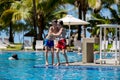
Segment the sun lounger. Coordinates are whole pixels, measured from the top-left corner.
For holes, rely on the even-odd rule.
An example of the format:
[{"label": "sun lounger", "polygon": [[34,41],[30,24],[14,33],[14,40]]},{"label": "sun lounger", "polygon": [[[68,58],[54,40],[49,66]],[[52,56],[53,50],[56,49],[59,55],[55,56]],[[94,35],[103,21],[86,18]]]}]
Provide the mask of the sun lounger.
[{"label": "sun lounger", "polygon": [[15,45],[10,43],[8,38],[4,38],[4,39],[3,43],[9,46],[14,47],[15,47]]},{"label": "sun lounger", "polygon": [[74,49],[77,49],[78,52],[81,52],[81,41],[77,40],[75,40],[74,43]]},{"label": "sun lounger", "polygon": [[36,40],[36,45],[35,46],[37,52],[38,49],[42,50],[43,48],[43,40]]},{"label": "sun lounger", "polygon": [[116,41],[113,41],[112,46],[110,49],[110,51],[113,51],[117,50],[118,52],[119,48],[119,42],[118,40],[116,45]]},{"label": "sun lounger", "polygon": [[69,39],[66,39],[66,45],[69,45]]},{"label": "sun lounger", "polygon": [[30,40],[24,40],[24,48],[25,50],[29,49],[33,49],[32,45],[33,44],[28,41]]},{"label": "sun lounger", "polygon": [[6,49],[7,47],[7,45],[3,43],[2,38],[0,38],[0,49]]},{"label": "sun lounger", "polygon": [[108,46],[108,41],[102,41],[102,49],[100,50],[107,50]]}]

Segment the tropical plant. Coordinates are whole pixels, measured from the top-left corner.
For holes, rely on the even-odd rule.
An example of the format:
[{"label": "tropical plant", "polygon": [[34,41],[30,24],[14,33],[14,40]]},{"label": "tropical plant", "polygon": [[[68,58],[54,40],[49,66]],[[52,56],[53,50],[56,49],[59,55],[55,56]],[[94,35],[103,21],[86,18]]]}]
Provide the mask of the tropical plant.
[{"label": "tropical plant", "polygon": [[[48,24],[48,20],[51,21],[51,19],[59,17],[60,16],[56,14],[60,14],[58,13],[62,14],[66,13],[66,10],[60,10],[61,8],[60,9],[59,4],[61,4],[62,0],[54,1],[56,0],[46,0],[42,1],[38,0],[21,0],[19,1],[14,1],[10,7],[11,8],[7,9],[2,13],[1,18],[3,22],[3,23],[6,27],[10,25],[10,42],[14,42],[13,39],[13,32],[12,25],[15,24],[16,24],[16,22],[22,19],[27,23],[25,24],[27,24],[32,27],[33,25],[36,25],[38,28],[38,32],[39,30],[38,35],[38,39],[42,39],[43,30],[45,29],[45,25]],[[35,8],[33,7],[33,3],[36,8],[36,12],[34,12],[35,10]],[[35,28],[34,26],[34,30],[37,30]],[[57,15],[56,17],[54,16]],[[37,32],[37,31],[34,31],[36,32]],[[34,13],[34,16],[33,14]],[[37,17],[34,17],[35,16]],[[33,23],[34,21],[34,24]]]},{"label": "tropical plant", "polygon": [[38,21],[37,20],[38,24],[39,33],[38,31],[39,35],[38,33],[38,39],[42,39],[42,34],[45,27],[46,21],[47,23],[49,19],[50,20],[56,18],[54,15],[56,14],[51,14],[55,11],[57,10],[55,9],[58,9],[60,4],[62,3],[62,0],[56,0],[58,1],[54,0],[45,0],[43,1],[37,1],[39,2],[35,1],[39,4],[35,5],[38,7],[36,7],[37,11],[36,10],[37,14],[37,19]]},{"label": "tropical plant", "polygon": [[[9,40],[10,42],[14,42],[13,31],[14,33],[13,29],[13,25],[17,22],[15,21],[18,21],[24,18],[25,19],[28,17],[27,14],[30,15],[29,14],[27,11],[29,10],[27,9],[26,11],[23,7],[24,5],[21,6],[21,2],[19,1],[14,1],[10,4],[12,5],[8,8],[10,9],[7,9],[3,12],[1,16],[2,24],[3,25],[6,27],[10,26],[9,27],[8,30],[9,28]],[[25,16],[22,14],[26,14]],[[18,25],[17,27],[19,27]]]},{"label": "tropical plant", "polygon": [[[78,14],[80,19],[84,19],[85,20],[86,11],[89,9],[90,11],[90,9],[94,12],[92,13],[98,14],[103,7],[104,6],[109,6],[114,3],[115,3],[119,4],[118,0],[75,0],[75,4],[78,8]],[[78,30],[78,39],[82,38],[81,37],[80,34],[81,36],[81,28],[79,25]],[[108,24],[109,22],[109,20],[107,20],[105,23],[107,22]],[[73,3],[71,0],[72,4],[73,4]],[[83,16],[83,17],[82,18],[82,16]],[[104,21],[103,20],[103,22],[104,22]]]},{"label": "tropical plant", "polygon": [[108,7],[111,13],[111,16],[113,20],[112,19],[113,24],[120,24],[120,22],[119,19],[120,21],[119,12],[114,9],[110,7]]},{"label": "tropical plant", "polygon": [[[100,15],[100,11],[99,13],[94,13],[92,14],[95,20],[93,20],[93,22],[91,22],[92,29],[91,27],[92,31],[89,29],[88,30],[90,33],[91,31],[91,36],[98,36],[99,38],[99,34],[100,28],[96,27],[96,23],[99,24],[97,23],[102,24],[117,24],[115,23],[119,24],[119,19],[120,19],[118,15],[118,11],[117,13],[116,10],[112,8],[111,7],[112,4],[114,4],[114,2],[115,1],[111,0],[107,2],[107,0],[102,0],[102,6],[103,4],[102,9],[104,8],[109,9],[109,10],[111,13],[111,15],[112,19],[106,18],[104,16]],[[115,29],[111,28],[110,28],[106,30],[107,34],[107,37],[109,33],[113,33],[112,34],[113,37],[115,33]]]},{"label": "tropical plant", "polygon": [[[68,0],[68,3],[75,5],[78,9],[79,20],[80,19],[81,19],[85,20],[85,16],[88,9],[91,8],[95,11],[99,12],[98,11],[100,10],[101,6],[101,1],[99,0]],[[80,37],[81,33],[82,30],[80,25],[78,28],[78,40],[81,40],[81,35]]]},{"label": "tropical plant", "polygon": [[[7,25],[3,24],[2,13],[3,15],[4,11],[10,8],[11,4],[13,1],[14,0],[3,0],[5,1],[0,1],[0,11],[1,9],[0,15],[1,19],[0,17],[0,23],[2,27]],[[13,42],[13,36],[11,34],[12,34],[11,31],[10,32],[10,37],[9,38],[10,42]],[[12,23],[10,21],[9,23],[10,29],[11,30],[12,30],[11,27]],[[12,11],[9,13],[12,14]],[[9,19],[11,17],[10,15]]]}]

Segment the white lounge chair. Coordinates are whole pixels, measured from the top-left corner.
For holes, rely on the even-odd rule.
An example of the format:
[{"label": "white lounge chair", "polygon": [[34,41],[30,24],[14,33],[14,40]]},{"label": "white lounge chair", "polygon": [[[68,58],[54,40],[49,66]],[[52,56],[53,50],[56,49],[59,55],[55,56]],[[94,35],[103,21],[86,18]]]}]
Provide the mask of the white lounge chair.
[{"label": "white lounge chair", "polygon": [[66,45],[69,45],[69,39],[66,39]]},{"label": "white lounge chair", "polygon": [[24,40],[24,48],[25,50],[29,49],[33,49],[32,45],[33,44],[28,41],[30,40]]},{"label": "white lounge chair", "polygon": [[42,50],[44,46],[43,45],[43,40],[36,40],[36,45],[35,46],[37,52],[38,49]]},{"label": "white lounge chair", "polygon": [[0,38],[0,49],[6,49],[7,47],[7,45],[3,43],[2,38]]},{"label": "white lounge chair", "polygon": [[120,50],[119,49],[119,42],[118,40],[116,45],[116,41],[113,41],[112,46],[110,49],[110,51]]},{"label": "white lounge chair", "polygon": [[108,46],[108,41],[102,41],[101,45],[102,43],[102,47],[101,50],[107,50]]},{"label": "white lounge chair", "polygon": [[77,49],[79,53],[80,51],[81,53],[81,48],[82,50],[81,45],[81,41],[77,40],[75,40],[74,43],[74,49]]},{"label": "white lounge chair", "polygon": [[4,39],[3,43],[9,46],[14,47],[15,47],[15,45],[10,43],[8,38],[4,38]]}]

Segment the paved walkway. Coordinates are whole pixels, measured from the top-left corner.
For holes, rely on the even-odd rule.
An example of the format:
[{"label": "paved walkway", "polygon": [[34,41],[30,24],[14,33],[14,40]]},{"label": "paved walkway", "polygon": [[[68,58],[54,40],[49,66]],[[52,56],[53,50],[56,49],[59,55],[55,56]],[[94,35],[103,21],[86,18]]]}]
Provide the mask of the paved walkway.
[{"label": "paved walkway", "polygon": [[79,65],[79,66],[81,65],[84,66],[82,65],[87,66],[120,66],[120,65],[108,64],[101,64],[89,63],[85,63],[79,62],[75,62],[73,63],[69,63],[69,65],[76,65],[74,66]]}]

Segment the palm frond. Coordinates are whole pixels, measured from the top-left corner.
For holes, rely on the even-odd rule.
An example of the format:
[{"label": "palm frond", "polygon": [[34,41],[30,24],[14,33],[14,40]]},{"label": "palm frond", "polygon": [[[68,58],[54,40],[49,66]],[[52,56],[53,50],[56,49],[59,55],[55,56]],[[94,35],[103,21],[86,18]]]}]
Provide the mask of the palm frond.
[{"label": "palm frond", "polygon": [[12,20],[12,22],[16,22],[17,20],[21,20],[22,19],[21,12],[17,11],[18,12],[13,13]]},{"label": "palm frond", "polygon": [[89,6],[90,7],[94,7],[96,4],[96,0],[88,0],[89,4],[88,2]]},{"label": "palm frond", "polygon": [[6,24],[9,24],[11,22],[13,15],[16,11],[16,10],[9,9],[5,11],[4,11],[2,15],[1,16],[2,21]]}]

